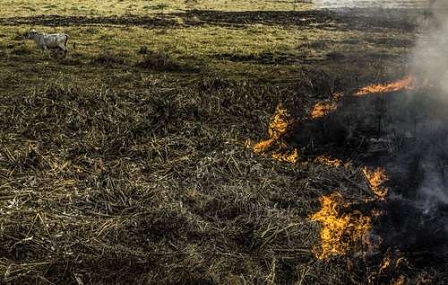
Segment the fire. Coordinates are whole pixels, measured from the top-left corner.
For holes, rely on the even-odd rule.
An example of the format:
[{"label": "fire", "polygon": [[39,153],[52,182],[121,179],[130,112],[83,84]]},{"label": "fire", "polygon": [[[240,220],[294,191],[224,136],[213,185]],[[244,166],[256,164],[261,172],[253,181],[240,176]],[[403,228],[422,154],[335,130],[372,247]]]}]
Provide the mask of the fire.
[{"label": "fire", "polygon": [[283,153],[279,152],[272,153],[272,157],[275,159],[279,161],[287,162],[291,163],[295,163],[297,162],[299,157],[298,150],[296,149],[293,150],[288,152]]},{"label": "fire", "polygon": [[409,75],[404,78],[400,80],[387,84],[383,84],[371,85],[364,87],[357,91],[354,95],[357,96],[361,96],[370,94],[375,93],[383,93],[394,92],[404,90],[410,90],[414,89],[415,81],[414,77],[411,75]]},{"label": "fire", "polygon": [[335,92],[332,94],[334,99],[337,100],[341,99],[344,95],[344,92],[338,91],[340,92]]},{"label": "fire", "polygon": [[329,100],[326,100],[322,102],[316,103],[311,111],[311,117],[312,119],[316,119],[321,118],[325,116],[329,113],[334,111],[337,110],[338,106],[337,104],[339,100],[343,97],[343,92],[335,92],[333,95],[333,101]]},{"label": "fire", "polygon": [[[320,250],[315,252],[316,257],[320,259],[327,259],[336,256],[343,255],[350,252],[370,251],[382,241],[378,240],[371,240],[369,234],[372,218],[377,217],[384,213],[376,209],[372,209],[368,215],[364,215],[359,211],[351,209],[352,204],[344,199],[341,194],[337,192],[329,196],[320,197],[321,209],[309,218],[313,221],[318,221],[321,225],[321,230],[320,234],[321,242]],[[382,186],[387,179],[384,169],[380,168],[371,170],[366,167],[362,170],[368,182],[370,187],[378,199],[382,200],[386,197],[388,189]],[[333,160],[324,156],[319,156],[316,161],[332,166],[339,167],[345,165],[339,160]],[[391,263],[390,258],[385,258],[380,266],[379,272],[388,269]],[[370,200],[365,200],[366,204]],[[396,265],[400,262],[396,260]]]},{"label": "fire", "polygon": [[383,258],[382,262],[379,269],[378,273],[381,274],[386,270],[388,270],[390,267],[391,260],[389,256],[385,256],[387,257]]},{"label": "fire", "polygon": [[269,140],[262,141],[253,146],[253,149],[255,153],[260,154],[265,152],[274,144],[276,140],[272,139],[267,139]]},{"label": "fire", "polygon": [[[268,129],[268,134],[269,138],[260,142],[256,143],[252,148],[255,153],[263,155],[267,155],[269,151],[274,147],[272,146],[277,146],[277,150],[272,152],[271,155],[276,160],[285,162],[296,163],[299,157],[298,149],[289,150],[287,145],[282,141],[282,137],[290,130],[294,122],[291,116],[283,106],[281,103],[276,108],[275,112],[270,122]],[[246,145],[250,145],[248,142]]]},{"label": "fire", "polygon": [[292,123],[292,120],[290,115],[287,111],[283,106],[282,104],[279,104],[276,108],[274,115],[271,121],[268,129],[268,133],[269,137],[274,139],[278,139],[285,134]]},{"label": "fire", "polygon": [[259,154],[268,151],[268,149],[274,145],[274,143],[278,141],[282,136],[286,134],[293,122],[289,114],[282,104],[279,104],[276,108],[275,112],[272,118],[268,128],[268,134],[269,138],[266,140],[260,142],[253,146],[253,151]]},{"label": "fire", "polygon": [[341,160],[335,158],[331,158],[324,155],[320,155],[322,156],[318,156],[315,160],[315,162],[320,163],[325,165],[330,166],[338,167],[345,166],[344,162]]},{"label": "fire", "polygon": [[401,275],[399,277],[391,282],[391,285],[404,285],[408,283],[408,279],[405,276]]},{"label": "fire", "polygon": [[373,192],[378,198],[383,199],[385,198],[388,192],[388,188],[381,186],[387,181],[387,177],[385,173],[385,169],[379,168],[372,170],[366,167],[365,166],[362,170],[362,171],[368,182],[370,187]]},{"label": "fire", "polygon": [[321,210],[311,216],[311,220],[319,222],[321,225],[320,239],[321,237],[321,246],[319,250],[315,251],[316,257],[320,259],[327,259],[336,256],[342,255],[354,250],[358,252],[365,248],[369,248],[370,244],[368,240],[368,233],[371,227],[371,219],[367,216],[363,216],[358,210],[351,213],[345,213],[350,204],[345,201],[342,195],[336,192],[328,196],[323,196],[320,198]]},{"label": "fire", "polygon": [[329,113],[336,110],[337,108],[337,103],[335,102],[321,102],[316,104],[315,104],[312,111],[311,112],[311,118],[314,119],[321,118],[325,116]]},{"label": "fire", "polygon": [[387,284],[394,285],[401,285],[408,284],[408,278],[398,272],[402,271],[405,267],[409,269],[409,265],[407,259],[401,255],[403,254],[398,250],[393,250],[390,248],[385,252],[381,263],[378,267],[378,269],[371,274],[368,279],[369,280],[368,284],[374,285],[375,284],[386,284],[383,280],[390,280]]}]

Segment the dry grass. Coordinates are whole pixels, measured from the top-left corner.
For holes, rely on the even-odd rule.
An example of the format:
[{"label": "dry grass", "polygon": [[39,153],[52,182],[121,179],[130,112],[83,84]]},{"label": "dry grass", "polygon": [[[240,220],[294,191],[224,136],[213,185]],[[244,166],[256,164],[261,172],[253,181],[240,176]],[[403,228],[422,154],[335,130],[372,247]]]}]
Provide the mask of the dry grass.
[{"label": "dry grass", "polygon": [[[72,84],[64,85],[56,82],[21,96],[2,97],[2,131],[1,174],[3,198],[1,202],[3,231],[0,243],[6,259],[2,261],[5,282],[20,283],[74,283],[77,278],[88,284],[112,283],[119,284],[184,284],[225,283],[232,279],[251,278],[250,283],[265,283],[271,268],[265,263],[277,262],[273,280],[295,280],[299,273],[289,267],[291,262],[315,267],[309,248],[318,240],[308,235],[314,226],[304,218],[316,208],[313,204],[323,189],[306,186],[310,169],[285,165],[278,167],[270,160],[254,156],[240,141],[246,130],[252,129],[257,118],[246,111],[252,101],[252,107],[273,104],[280,96],[269,87],[262,92],[247,83],[242,87],[228,88],[209,96],[189,88],[179,93],[168,92],[161,96],[158,90],[149,90],[144,94],[101,89],[90,91]],[[239,99],[243,93],[250,98],[244,102]],[[222,104],[232,104],[238,108],[227,109]],[[265,98],[262,105],[256,104],[261,96]]]}]

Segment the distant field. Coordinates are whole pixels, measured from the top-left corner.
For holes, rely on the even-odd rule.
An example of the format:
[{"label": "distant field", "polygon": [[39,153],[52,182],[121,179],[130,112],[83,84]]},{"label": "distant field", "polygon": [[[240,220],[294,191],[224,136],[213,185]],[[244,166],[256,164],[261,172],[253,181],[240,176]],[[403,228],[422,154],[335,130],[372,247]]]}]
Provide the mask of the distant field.
[{"label": "distant field", "polygon": [[[320,244],[319,224],[309,219],[320,207],[320,198],[338,189],[348,198],[359,201],[369,196],[358,160],[365,138],[355,132],[347,144],[348,131],[335,128],[329,121],[309,122],[313,106],[319,102],[334,102],[336,94],[349,94],[366,84],[398,79],[405,74],[418,25],[411,13],[399,11],[396,17],[365,17],[352,12],[341,16],[330,11],[316,10],[312,4],[299,1],[247,1],[243,0],[153,1],[32,1],[4,0],[0,4],[0,284],[362,284],[366,284],[369,273],[378,267],[378,259],[365,261],[360,255],[333,258],[330,262],[316,258],[315,250]],[[287,141],[299,140],[300,127],[312,136],[293,145],[299,149],[299,163],[291,164],[253,153],[248,144],[267,139],[270,119],[280,104],[299,122]],[[67,58],[61,58],[56,54],[43,54],[24,35],[32,28],[47,32],[64,32],[70,35]],[[343,167],[332,167],[315,159],[321,155],[336,157],[348,165]],[[391,280],[398,275],[392,271],[387,277]],[[334,133],[338,139],[324,137]]]},{"label": "distant field", "polygon": [[38,15],[50,15],[54,14],[61,15],[92,16],[102,16],[145,15],[155,13],[165,13],[176,12],[194,9],[204,10],[237,11],[258,11],[262,10],[285,11],[308,8],[313,6],[305,1],[287,0],[288,1],[247,0],[234,0],[222,1],[200,0],[172,0],[168,1],[158,0],[117,0],[95,1],[82,0],[76,1],[50,0],[22,1],[23,0],[7,0],[0,2],[0,17],[20,17],[27,16],[31,14]]}]

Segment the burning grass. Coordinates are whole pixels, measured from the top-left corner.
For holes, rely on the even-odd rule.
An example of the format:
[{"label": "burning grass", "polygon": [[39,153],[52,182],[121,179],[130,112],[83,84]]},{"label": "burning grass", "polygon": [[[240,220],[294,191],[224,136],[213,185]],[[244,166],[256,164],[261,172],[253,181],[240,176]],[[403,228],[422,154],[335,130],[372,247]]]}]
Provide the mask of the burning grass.
[{"label": "burning grass", "polygon": [[315,104],[311,112],[311,118],[313,119],[322,118],[329,114],[331,112],[336,110],[337,108],[337,103],[335,102],[320,102],[316,104]]},{"label": "burning grass", "polygon": [[[354,207],[356,203],[348,201],[337,191],[329,195],[325,195],[320,198],[321,209],[317,212],[310,216],[310,219],[320,223],[321,227],[320,232],[320,247],[313,250],[317,258],[327,260],[336,257],[360,254],[363,256],[371,253],[380,246],[380,240],[374,240],[371,238],[373,226],[372,224],[373,220],[385,213],[379,212],[374,206],[367,206],[370,212],[364,213]],[[373,171],[363,168],[363,172],[367,179],[372,190],[379,199],[384,199],[387,193],[387,189],[380,188],[386,179],[383,169],[378,169]],[[316,161],[327,165],[339,167],[343,164],[339,161],[331,160],[325,157],[320,157]],[[384,268],[389,266],[390,261],[386,258],[380,267],[379,272]],[[369,205],[372,200],[366,199],[363,201],[358,201],[359,205]]]},{"label": "burning grass", "polygon": [[[386,281],[387,282],[392,285],[399,285],[408,284],[411,280],[406,276],[401,273],[409,267],[409,262],[402,255],[399,251],[395,252],[388,250],[384,253],[384,257],[378,267],[378,270],[369,276],[369,284],[380,284]],[[419,284],[418,280],[415,284]]]},{"label": "burning grass", "polygon": [[325,155],[321,155],[317,157],[314,161],[328,166],[339,167],[345,166],[349,166],[349,164],[348,163],[344,163],[342,160],[335,158],[331,158]]},{"label": "burning grass", "polygon": [[[278,104],[276,108],[273,116],[269,124],[268,131],[269,139],[259,142],[252,146],[253,151],[258,154],[265,155],[269,155],[273,158],[279,161],[287,162],[292,163],[296,163],[299,158],[299,153],[297,149],[289,150],[287,144],[282,140],[283,138],[293,126],[294,122],[287,110],[283,106],[282,104]],[[250,142],[246,144],[250,147]],[[274,150],[271,152],[272,148]]]},{"label": "burning grass", "polygon": [[272,153],[272,158],[274,158],[276,160],[283,162],[295,163],[298,161],[299,157],[299,153],[297,149],[293,149],[292,151],[280,152],[276,152]]},{"label": "burning grass", "polygon": [[354,211],[351,213],[345,213],[344,211],[352,206],[345,200],[340,193],[337,192],[327,196],[320,197],[321,209],[310,217],[311,220],[321,223],[321,231],[320,233],[321,245],[319,249],[315,250],[316,257],[320,259],[326,259],[351,253],[364,253],[368,251],[370,246],[369,237],[369,231],[371,228],[371,218],[358,211]]},{"label": "burning grass", "polygon": [[362,171],[366,178],[372,191],[378,198],[383,199],[387,196],[388,192],[388,188],[383,185],[387,181],[387,177],[385,173],[385,170],[381,168],[373,169],[373,170],[366,167],[365,166],[362,170]]},{"label": "burning grass", "polygon": [[415,78],[411,75],[409,75],[404,78],[400,80],[385,84],[377,84],[371,85],[364,87],[357,91],[354,95],[357,96],[364,96],[369,94],[384,93],[388,93],[400,91],[405,90],[413,90],[415,87]]}]

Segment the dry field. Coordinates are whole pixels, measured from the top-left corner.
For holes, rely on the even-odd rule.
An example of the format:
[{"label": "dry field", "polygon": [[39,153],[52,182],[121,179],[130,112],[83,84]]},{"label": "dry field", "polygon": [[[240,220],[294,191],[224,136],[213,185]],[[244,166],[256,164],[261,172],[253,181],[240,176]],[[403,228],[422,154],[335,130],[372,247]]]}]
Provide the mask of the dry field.
[{"label": "dry field", "polygon": [[[417,17],[422,10],[358,11],[340,14],[297,1],[195,0],[153,1],[110,0],[106,1],[6,0],[0,2],[0,279],[1,284],[414,284],[446,284],[446,256],[433,256],[431,250],[420,246],[420,236],[403,245],[393,242],[405,238],[414,224],[391,213],[402,207],[406,217],[427,219],[423,216],[409,214],[403,204],[385,203],[378,192],[385,182],[373,183],[367,170],[386,165],[372,154],[369,143],[396,115],[385,112],[410,103],[400,92],[392,94],[393,103],[370,95],[352,98],[355,91],[369,84],[393,81],[407,74],[409,56],[419,29]],[[43,54],[24,35],[32,28],[48,32],[64,32],[70,35],[68,56],[64,59],[53,53]],[[341,243],[325,245],[323,227],[334,225],[327,234]],[[366,246],[366,231],[372,237],[372,248]],[[422,234],[440,229],[421,227]],[[298,154],[286,160],[282,152]],[[415,186],[411,182],[396,189]],[[438,233],[438,244],[446,237]],[[406,143],[401,140],[394,147]]]}]

